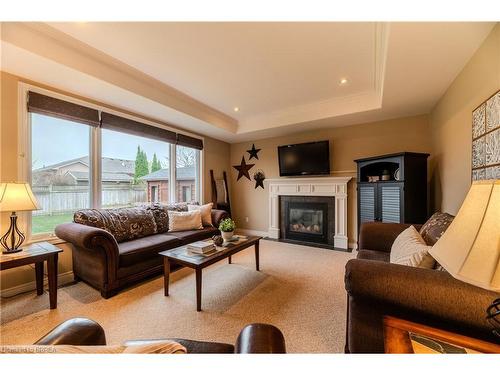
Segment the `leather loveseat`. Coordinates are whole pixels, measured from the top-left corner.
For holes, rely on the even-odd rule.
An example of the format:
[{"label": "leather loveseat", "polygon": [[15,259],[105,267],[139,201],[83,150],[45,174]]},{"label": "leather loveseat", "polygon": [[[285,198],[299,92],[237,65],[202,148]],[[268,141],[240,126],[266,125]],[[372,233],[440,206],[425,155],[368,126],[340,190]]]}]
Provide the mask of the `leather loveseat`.
[{"label": "leather loveseat", "polygon": [[156,274],[161,274],[163,270],[162,258],[157,253],[197,241],[209,238],[219,233],[218,226],[221,220],[229,216],[223,210],[211,210],[213,226],[195,230],[172,232],[168,231],[168,210],[187,211],[187,203],[164,205],[155,203],[150,205],[131,208],[105,209],[89,209],[77,211],[74,216],[74,222],[61,224],[56,227],[55,232],[58,237],[72,244],[73,272],[76,280],[82,280],[99,290],[104,298],[112,297],[122,288]]},{"label": "leather loveseat", "polygon": [[[170,340],[176,341],[187,349],[188,354],[229,354],[233,353],[242,354],[252,354],[263,353],[267,354],[276,353],[282,354],[286,352],[284,337],[280,330],[272,325],[256,323],[248,325],[242,329],[238,337],[235,345],[223,343],[190,340],[188,339],[170,338]],[[90,346],[106,345],[106,339],[104,330],[99,324],[92,320],[85,318],[74,318],[64,322],[56,327],[50,332],[36,342],[35,345],[67,345]],[[130,345],[154,342],[155,338],[150,340],[135,340],[127,341],[123,344]]]},{"label": "leather loveseat", "polygon": [[[345,286],[348,296],[346,338],[345,352],[350,353],[384,353],[383,328],[383,316],[388,315],[488,341],[495,342],[496,338],[492,333],[492,328],[486,320],[486,309],[494,299],[499,297],[498,293],[479,288],[455,279],[444,270],[418,268],[389,263],[391,247],[397,236],[412,224],[402,224],[372,222],[362,224],[360,231],[358,256],[346,263]],[[429,232],[435,234],[424,238],[428,245],[433,245],[446,228],[435,230],[430,228]],[[422,225],[413,225],[418,231]],[[432,224],[432,218],[427,222]]]}]

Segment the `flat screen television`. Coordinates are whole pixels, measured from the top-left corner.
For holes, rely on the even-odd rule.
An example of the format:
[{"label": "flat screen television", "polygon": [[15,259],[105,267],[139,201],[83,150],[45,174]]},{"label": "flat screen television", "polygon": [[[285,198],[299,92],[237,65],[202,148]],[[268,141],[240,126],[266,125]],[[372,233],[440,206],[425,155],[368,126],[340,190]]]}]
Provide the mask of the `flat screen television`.
[{"label": "flat screen television", "polygon": [[317,141],[319,142],[314,142],[280,146],[278,148],[278,152],[280,176],[324,175],[330,173],[329,148],[329,141]]}]

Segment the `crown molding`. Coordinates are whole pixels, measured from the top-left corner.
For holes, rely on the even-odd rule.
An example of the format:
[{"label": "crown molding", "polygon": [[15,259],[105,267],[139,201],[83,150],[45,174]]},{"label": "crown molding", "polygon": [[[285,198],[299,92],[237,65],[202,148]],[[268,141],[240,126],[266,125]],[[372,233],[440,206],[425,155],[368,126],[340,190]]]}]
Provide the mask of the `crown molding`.
[{"label": "crown molding", "polygon": [[[80,80],[92,81],[97,90],[105,88],[102,95],[96,93],[95,99],[102,102],[105,93],[119,99],[121,103],[128,103],[134,112],[143,113],[176,126],[230,142],[235,142],[243,136],[268,131],[284,131],[291,126],[314,121],[328,119],[380,109],[382,104],[390,24],[382,22],[376,23],[374,32],[373,81],[366,91],[344,96],[334,97],[277,110],[237,120],[116,59],[44,23],[12,23],[2,23],[2,46],[17,58],[12,61],[2,60],[5,69],[15,74],[22,74],[27,78],[59,88],[56,77],[44,75],[38,68],[46,67],[45,72],[64,71],[67,77],[71,76],[70,72]],[[78,87],[67,82],[61,85],[64,90],[78,91]],[[26,76],[27,71],[32,72],[31,76]],[[49,69],[50,62],[54,65]]]},{"label": "crown molding", "polygon": [[27,23],[9,22],[2,24],[2,40],[15,46],[98,79],[149,99],[231,133],[235,133],[237,129],[237,120],[132,67],[54,28],[44,23]]},{"label": "crown molding", "polygon": [[371,90],[351,95],[331,98],[324,100],[286,108],[250,117],[240,120],[237,133],[240,134],[261,130],[282,127],[293,124],[296,124],[367,111],[379,109],[382,107],[382,103],[388,46],[389,28],[389,24],[384,22],[380,22],[375,25],[374,37],[373,76],[374,78]]}]

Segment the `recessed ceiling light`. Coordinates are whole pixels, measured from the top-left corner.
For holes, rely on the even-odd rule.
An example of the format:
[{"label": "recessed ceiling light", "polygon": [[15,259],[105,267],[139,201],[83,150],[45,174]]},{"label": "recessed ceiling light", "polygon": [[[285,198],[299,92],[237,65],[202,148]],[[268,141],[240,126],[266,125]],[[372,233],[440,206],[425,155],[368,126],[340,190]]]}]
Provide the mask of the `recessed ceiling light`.
[{"label": "recessed ceiling light", "polygon": [[239,107],[234,107],[234,112],[239,112],[240,108],[239,110]]},{"label": "recessed ceiling light", "polygon": [[339,84],[342,85],[346,85],[348,83],[348,79],[346,78],[342,78],[339,80]]}]

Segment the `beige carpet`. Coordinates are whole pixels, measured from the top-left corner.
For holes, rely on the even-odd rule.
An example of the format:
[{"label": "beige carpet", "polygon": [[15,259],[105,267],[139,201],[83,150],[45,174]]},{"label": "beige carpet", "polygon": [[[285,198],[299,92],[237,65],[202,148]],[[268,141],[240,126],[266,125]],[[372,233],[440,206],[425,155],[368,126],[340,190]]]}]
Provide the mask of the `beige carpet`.
[{"label": "beige carpet", "polygon": [[176,271],[171,277],[170,297],[163,297],[163,278],[159,277],[130,288],[107,300],[101,298],[99,292],[82,282],[60,288],[58,292],[58,309],[49,311],[47,293],[39,297],[33,292],[6,299],[2,297],[0,340],[1,344],[27,344],[33,342],[59,323],[69,318],[80,316],[88,317],[97,321],[105,328],[108,344],[117,344],[127,339],[144,338],[180,337],[233,343],[242,327],[253,322],[269,323],[278,326],[284,334],[288,351],[296,353],[334,353],[343,352],[345,331],[346,297],[343,280],[345,263],[354,255],[348,253],[268,241],[261,241],[261,273],[255,270],[253,247],[234,256],[231,266],[223,261],[204,270],[203,277],[202,312],[196,312],[194,271],[187,269]]}]

